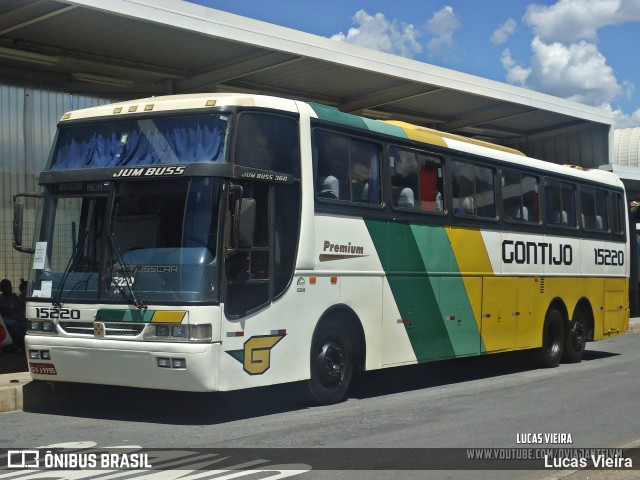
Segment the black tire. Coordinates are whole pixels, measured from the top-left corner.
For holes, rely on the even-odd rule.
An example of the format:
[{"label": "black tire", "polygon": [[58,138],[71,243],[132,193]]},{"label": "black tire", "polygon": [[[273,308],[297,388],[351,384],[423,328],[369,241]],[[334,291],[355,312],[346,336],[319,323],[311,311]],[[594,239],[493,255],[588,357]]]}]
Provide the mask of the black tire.
[{"label": "black tire", "polygon": [[586,317],[582,311],[578,309],[575,313],[573,320],[568,324],[568,328],[565,337],[564,352],[563,350],[562,361],[566,363],[579,363],[582,359],[585,350],[587,335]]},{"label": "black tire", "polygon": [[535,357],[536,363],[545,368],[554,368],[558,365],[563,355],[565,341],[563,317],[559,311],[555,309],[551,309],[546,313],[543,331],[543,340],[542,347],[535,352]]},{"label": "black tire", "polygon": [[325,405],[337,403],[344,399],[353,376],[355,363],[353,338],[345,325],[336,320],[329,320],[322,323],[315,332],[311,347],[310,364],[311,377],[308,384],[312,399],[316,403]]}]

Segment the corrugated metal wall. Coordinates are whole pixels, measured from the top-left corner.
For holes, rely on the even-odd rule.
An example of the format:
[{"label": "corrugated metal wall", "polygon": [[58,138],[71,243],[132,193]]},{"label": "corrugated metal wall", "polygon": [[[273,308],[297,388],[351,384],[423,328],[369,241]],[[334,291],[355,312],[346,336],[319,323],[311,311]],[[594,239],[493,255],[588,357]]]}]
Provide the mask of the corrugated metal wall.
[{"label": "corrugated metal wall", "polygon": [[[16,291],[20,278],[27,278],[32,256],[15,251],[12,247],[13,193],[40,191],[37,182],[38,176],[46,163],[58,120],[67,111],[99,105],[120,100],[116,98],[95,97],[0,84],[0,172],[2,176],[0,183],[0,278],[10,278]],[[35,212],[34,208],[27,208],[25,215],[25,235],[22,242],[27,245],[31,244]]]},{"label": "corrugated metal wall", "polygon": [[539,138],[529,139],[526,144],[513,145],[514,147],[522,151],[528,156],[559,164],[579,165],[585,168],[597,168],[610,162],[609,145],[609,137],[610,129],[608,125],[598,129],[592,129],[584,131],[567,133],[563,135],[556,133],[552,136]]}]

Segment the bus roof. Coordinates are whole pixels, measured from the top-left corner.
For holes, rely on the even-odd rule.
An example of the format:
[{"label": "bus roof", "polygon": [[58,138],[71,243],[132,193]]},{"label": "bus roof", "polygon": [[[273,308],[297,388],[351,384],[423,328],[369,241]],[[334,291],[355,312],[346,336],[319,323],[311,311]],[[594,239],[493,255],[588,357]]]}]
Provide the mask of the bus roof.
[{"label": "bus roof", "polygon": [[277,97],[236,93],[200,93],[196,94],[185,94],[153,97],[131,100],[67,112],[61,118],[60,122],[110,116],[114,117],[125,114],[141,114],[151,112],[203,109],[212,107],[229,106],[240,106],[268,108],[293,112],[298,112],[295,101]]},{"label": "bus roof", "polygon": [[[312,116],[331,122],[433,145],[522,165],[549,172],[578,177],[622,188],[622,183],[614,173],[596,169],[590,170],[552,163],[528,157],[518,150],[487,142],[403,122],[390,120],[384,121],[376,120],[345,113],[334,107],[313,103],[306,103]],[[298,113],[301,102],[278,97],[239,93],[197,93],[152,97],[126,101],[67,112],[63,116],[60,122],[105,117],[116,117],[121,115],[201,109],[224,106],[240,106],[266,108]]]}]

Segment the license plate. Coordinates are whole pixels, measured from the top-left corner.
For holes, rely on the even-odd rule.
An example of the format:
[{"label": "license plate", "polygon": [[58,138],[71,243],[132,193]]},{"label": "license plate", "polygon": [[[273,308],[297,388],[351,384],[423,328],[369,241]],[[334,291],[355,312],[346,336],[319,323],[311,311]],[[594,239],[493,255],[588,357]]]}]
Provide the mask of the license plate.
[{"label": "license plate", "polygon": [[54,365],[49,363],[31,363],[30,361],[29,365],[31,373],[41,375],[57,375],[56,369]]}]

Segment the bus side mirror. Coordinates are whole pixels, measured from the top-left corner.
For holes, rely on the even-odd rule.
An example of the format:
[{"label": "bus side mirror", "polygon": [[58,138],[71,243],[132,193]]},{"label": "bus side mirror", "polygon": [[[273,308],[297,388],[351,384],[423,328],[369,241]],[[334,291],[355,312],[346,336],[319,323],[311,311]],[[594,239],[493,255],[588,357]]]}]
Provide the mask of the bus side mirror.
[{"label": "bus side mirror", "polygon": [[227,250],[228,254],[235,254],[238,248],[251,248],[253,245],[253,240],[255,227],[256,207],[255,199],[249,198],[242,198],[243,190],[241,186],[235,185],[230,186],[229,205],[231,225],[230,244]]},{"label": "bus side mirror", "polygon": [[256,211],[256,201],[252,198],[244,198],[241,202],[238,226],[238,248],[251,248],[253,245],[255,227]]},{"label": "bus side mirror", "polygon": [[39,198],[42,196],[37,193],[20,193],[13,196],[14,209],[13,228],[13,248],[20,252],[25,253],[33,254],[35,250],[32,247],[23,247],[23,232],[24,210],[24,203],[21,199],[22,197],[33,198]]}]

